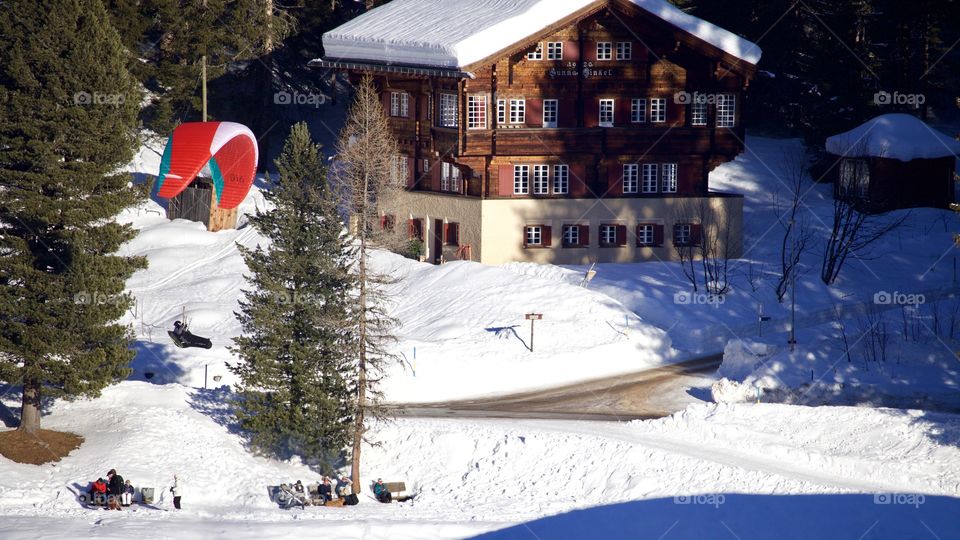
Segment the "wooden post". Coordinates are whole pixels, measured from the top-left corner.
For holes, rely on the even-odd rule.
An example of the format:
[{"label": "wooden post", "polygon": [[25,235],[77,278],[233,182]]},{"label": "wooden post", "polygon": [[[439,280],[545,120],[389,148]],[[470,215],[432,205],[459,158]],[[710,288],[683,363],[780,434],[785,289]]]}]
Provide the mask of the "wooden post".
[{"label": "wooden post", "polygon": [[202,60],[202,121],[207,122],[208,115],[207,114],[207,84],[206,61],[206,55],[202,55]]},{"label": "wooden post", "polygon": [[534,326],[535,320],[542,320],[542,314],[534,313],[529,313],[525,315],[526,320],[530,320],[530,343],[529,348],[530,352],[533,352]]}]

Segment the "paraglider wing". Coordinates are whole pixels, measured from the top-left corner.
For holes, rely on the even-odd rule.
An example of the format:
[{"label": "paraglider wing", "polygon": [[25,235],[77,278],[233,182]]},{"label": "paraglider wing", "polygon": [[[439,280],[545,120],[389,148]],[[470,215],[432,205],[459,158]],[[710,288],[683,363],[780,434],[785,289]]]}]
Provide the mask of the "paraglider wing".
[{"label": "paraglider wing", "polygon": [[196,122],[180,124],[169,139],[162,158],[156,187],[158,197],[173,198],[183,191],[196,177],[205,165],[209,165],[219,207],[225,209],[235,209],[247,194],[253,182],[258,158],[258,150],[254,134],[244,125],[231,122]]}]

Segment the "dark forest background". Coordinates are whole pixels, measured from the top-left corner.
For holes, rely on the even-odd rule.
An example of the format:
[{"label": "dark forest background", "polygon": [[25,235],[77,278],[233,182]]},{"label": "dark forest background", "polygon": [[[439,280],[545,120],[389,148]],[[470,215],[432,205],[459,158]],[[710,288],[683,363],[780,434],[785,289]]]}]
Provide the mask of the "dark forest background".
[{"label": "dark forest background", "polygon": [[[913,114],[954,135],[960,122],[960,0],[674,0],[682,9],[758,43],[764,51],[757,76],[748,89],[744,113],[750,130],[771,136],[803,136],[815,150],[827,135],[844,131],[878,114],[901,111]],[[309,60],[323,56],[322,33],[387,0],[105,0],[129,54],[130,68],[150,95],[140,116],[143,126],[165,135],[179,122],[200,120],[200,57],[207,55],[210,117],[244,122],[262,136],[263,156],[275,155],[279,135],[300,118],[336,127],[342,108],[336,106],[332,75],[305,67]],[[277,95],[324,96],[323,103],[284,103]]]}]

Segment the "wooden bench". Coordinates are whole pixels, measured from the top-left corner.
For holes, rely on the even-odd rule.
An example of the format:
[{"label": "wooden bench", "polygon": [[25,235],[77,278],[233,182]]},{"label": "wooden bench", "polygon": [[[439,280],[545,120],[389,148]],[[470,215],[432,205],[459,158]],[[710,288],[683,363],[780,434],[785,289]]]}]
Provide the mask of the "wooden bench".
[{"label": "wooden bench", "polygon": [[398,502],[402,502],[413,498],[412,496],[406,493],[407,488],[404,482],[385,482],[384,485],[386,489],[391,495],[393,500]]}]

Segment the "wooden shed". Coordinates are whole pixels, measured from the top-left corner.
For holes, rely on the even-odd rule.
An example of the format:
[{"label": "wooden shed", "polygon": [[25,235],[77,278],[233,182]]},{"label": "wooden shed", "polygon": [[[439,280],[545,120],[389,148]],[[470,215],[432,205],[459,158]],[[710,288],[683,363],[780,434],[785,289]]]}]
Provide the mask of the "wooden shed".
[{"label": "wooden shed", "polygon": [[862,212],[877,213],[904,208],[923,207],[947,208],[954,200],[954,177],[956,169],[956,156],[960,154],[960,142],[932,128],[917,118],[906,114],[885,114],[877,117],[850,131],[830,137],[826,140],[826,150],[837,160],[832,170],[835,198],[854,201]]},{"label": "wooden shed", "polygon": [[167,219],[185,219],[203,223],[210,232],[236,228],[238,213],[238,208],[224,209],[219,207],[214,196],[214,185],[210,179],[198,177],[182,192],[168,200]]}]

